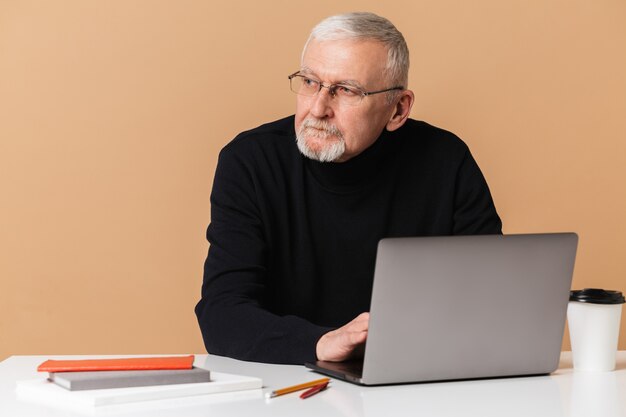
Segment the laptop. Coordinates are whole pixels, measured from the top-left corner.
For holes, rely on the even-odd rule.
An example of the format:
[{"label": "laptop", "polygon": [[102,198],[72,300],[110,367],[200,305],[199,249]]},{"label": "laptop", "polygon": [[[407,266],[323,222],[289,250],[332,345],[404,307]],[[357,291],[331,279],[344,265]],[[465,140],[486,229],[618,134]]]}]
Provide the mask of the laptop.
[{"label": "laptop", "polygon": [[362,385],[375,385],[549,374],[558,367],[578,239],[575,233],[386,238],[379,242],[374,276],[368,336],[362,361],[338,363],[319,361],[305,365],[317,372]]}]

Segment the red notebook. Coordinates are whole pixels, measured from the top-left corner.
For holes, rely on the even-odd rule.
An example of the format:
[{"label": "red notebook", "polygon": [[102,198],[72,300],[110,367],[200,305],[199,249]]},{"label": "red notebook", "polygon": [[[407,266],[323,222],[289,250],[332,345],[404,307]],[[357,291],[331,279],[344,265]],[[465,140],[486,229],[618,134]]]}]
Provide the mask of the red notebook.
[{"label": "red notebook", "polygon": [[109,359],[66,360],[48,360],[39,365],[37,369],[40,372],[66,372],[89,371],[149,370],[180,369],[190,369],[193,367],[194,355],[187,356],[165,357],[152,357]]}]

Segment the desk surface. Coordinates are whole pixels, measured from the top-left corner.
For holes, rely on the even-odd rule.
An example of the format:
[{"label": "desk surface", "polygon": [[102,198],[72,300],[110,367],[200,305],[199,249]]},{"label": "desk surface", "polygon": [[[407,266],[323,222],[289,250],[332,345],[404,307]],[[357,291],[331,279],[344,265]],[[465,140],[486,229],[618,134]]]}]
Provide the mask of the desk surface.
[{"label": "desk surface", "polygon": [[296,393],[268,400],[263,395],[269,391],[321,377],[301,366],[272,365],[239,361],[211,355],[197,355],[196,364],[214,371],[261,377],[263,381],[264,389],[231,394],[218,394],[85,409],[62,408],[42,405],[17,399],[14,381],[46,377],[36,371],[36,366],[46,359],[77,358],[82,356],[13,356],[0,363],[0,416],[79,416],[84,415],[139,416],[230,416],[299,416],[343,416],[347,417],[397,415],[444,416],[550,416],[579,416],[626,417],[626,350],[618,353],[618,364],[616,372],[596,373],[573,372],[570,352],[563,352],[559,369],[549,376],[417,384],[376,387],[364,387],[333,380],[331,388],[307,400],[301,400]]}]

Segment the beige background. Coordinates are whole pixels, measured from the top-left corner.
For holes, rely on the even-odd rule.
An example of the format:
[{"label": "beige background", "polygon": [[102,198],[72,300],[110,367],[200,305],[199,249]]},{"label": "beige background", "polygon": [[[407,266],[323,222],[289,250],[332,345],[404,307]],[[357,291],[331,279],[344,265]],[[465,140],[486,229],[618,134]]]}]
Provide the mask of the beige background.
[{"label": "beige background", "polygon": [[[260,2],[119,0],[115,1],[0,1],[0,359],[15,354],[179,353],[204,351],[193,310],[200,293],[202,265],[207,249],[203,234],[209,219],[209,196],[218,150],[238,132],[292,113],[295,103],[285,76],[298,68],[300,50],[312,25],[327,15],[352,10],[370,10],[390,18],[404,34],[412,52],[411,85],[418,98],[412,115],[455,132],[468,143],[488,179],[507,232],[577,231],[581,237],[573,287],[596,286],[626,291],[626,3],[622,0],[555,0],[393,1],[317,1],[310,7],[295,1]],[[626,350],[626,333],[623,319],[620,348]]]}]

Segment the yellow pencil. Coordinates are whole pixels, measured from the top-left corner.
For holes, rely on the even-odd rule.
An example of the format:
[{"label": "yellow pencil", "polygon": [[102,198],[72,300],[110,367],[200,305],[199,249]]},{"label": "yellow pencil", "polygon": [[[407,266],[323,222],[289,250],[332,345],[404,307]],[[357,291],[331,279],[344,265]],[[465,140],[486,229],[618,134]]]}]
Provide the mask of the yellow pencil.
[{"label": "yellow pencil", "polygon": [[331,378],[324,378],[312,381],[276,390],[266,394],[266,398],[272,398],[286,394],[298,391],[328,382]]}]

